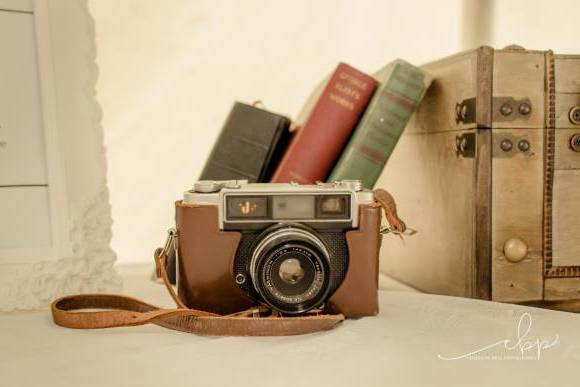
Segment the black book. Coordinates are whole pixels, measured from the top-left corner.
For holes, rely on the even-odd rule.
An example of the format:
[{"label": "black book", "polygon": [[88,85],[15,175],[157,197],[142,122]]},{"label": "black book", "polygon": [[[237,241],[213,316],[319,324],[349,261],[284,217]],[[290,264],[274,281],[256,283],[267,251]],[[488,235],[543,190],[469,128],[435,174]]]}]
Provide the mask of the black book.
[{"label": "black book", "polygon": [[290,118],[247,104],[236,102],[226,120],[226,121],[200,176],[200,180],[247,180],[251,182],[268,182],[284,151],[289,141],[290,134],[289,130]]}]

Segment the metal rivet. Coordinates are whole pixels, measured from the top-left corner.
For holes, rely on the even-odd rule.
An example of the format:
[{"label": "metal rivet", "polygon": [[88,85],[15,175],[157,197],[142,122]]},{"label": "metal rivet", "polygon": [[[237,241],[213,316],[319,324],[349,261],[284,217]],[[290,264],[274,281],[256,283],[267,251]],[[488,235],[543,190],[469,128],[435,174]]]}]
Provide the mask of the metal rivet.
[{"label": "metal rivet", "polygon": [[457,136],[456,139],[456,150],[460,152],[464,152],[466,148],[467,144],[467,140],[466,138],[461,136]]},{"label": "metal rivet", "polygon": [[501,107],[500,110],[501,114],[505,116],[512,114],[513,110],[512,106],[508,103],[504,103]]},{"label": "metal rivet", "polygon": [[461,122],[465,121],[467,114],[467,106],[464,104],[458,104],[460,103],[456,104],[456,121],[461,121]]},{"label": "metal rivet", "polygon": [[575,134],[571,136],[570,141],[570,146],[572,150],[576,152],[580,152],[580,134]]},{"label": "metal rivet", "polygon": [[518,109],[520,114],[522,115],[526,115],[530,114],[531,110],[531,106],[527,103],[523,102],[525,103],[520,104]]},{"label": "metal rivet", "polygon": [[513,148],[513,144],[511,140],[507,139],[501,140],[500,147],[503,151],[508,152]]},{"label": "metal rivet", "polygon": [[238,273],[235,278],[236,283],[240,285],[244,283],[245,283],[246,279],[245,275],[240,273]]},{"label": "metal rivet", "polygon": [[580,106],[575,106],[570,110],[569,114],[569,118],[572,123],[576,125],[580,125]]},{"label": "metal rivet", "polygon": [[522,152],[527,152],[530,148],[530,144],[528,140],[524,139],[523,139],[518,142],[518,149]]}]

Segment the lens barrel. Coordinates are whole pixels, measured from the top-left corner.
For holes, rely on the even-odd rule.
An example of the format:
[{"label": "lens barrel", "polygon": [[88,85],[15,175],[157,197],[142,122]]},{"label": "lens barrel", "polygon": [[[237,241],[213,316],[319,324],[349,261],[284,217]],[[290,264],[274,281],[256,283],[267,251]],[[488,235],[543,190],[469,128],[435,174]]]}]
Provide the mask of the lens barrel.
[{"label": "lens barrel", "polygon": [[280,224],[272,227],[264,231],[255,244],[250,262],[249,272],[255,289],[266,304],[279,311],[286,314],[297,314],[305,312],[321,304],[328,295],[330,278],[329,272],[330,266],[328,249],[320,238],[316,236],[315,232],[302,225],[296,224]]}]

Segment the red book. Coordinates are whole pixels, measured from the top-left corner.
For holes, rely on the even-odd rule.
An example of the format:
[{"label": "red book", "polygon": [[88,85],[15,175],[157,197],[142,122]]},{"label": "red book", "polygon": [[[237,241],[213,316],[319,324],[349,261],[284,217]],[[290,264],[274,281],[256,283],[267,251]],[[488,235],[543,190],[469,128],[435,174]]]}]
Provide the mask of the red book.
[{"label": "red book", "polygon": [[366,107],[378,83],[371,76],[367,75],[344,63],[340,63],[328,82],[322,94],[304,125],[294,137],[272,177],[271,182],[288,182],[292,181],[303,184],[313,183],[317,181],[325,181]]}]

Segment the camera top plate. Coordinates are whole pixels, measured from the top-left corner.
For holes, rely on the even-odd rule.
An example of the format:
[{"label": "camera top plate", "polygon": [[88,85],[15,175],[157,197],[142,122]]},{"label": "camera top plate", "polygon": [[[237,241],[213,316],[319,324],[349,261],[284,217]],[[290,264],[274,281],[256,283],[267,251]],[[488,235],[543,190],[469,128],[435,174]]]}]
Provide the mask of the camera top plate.
[{"label": "camera top plate", "polygon": [[[322,183],[302,185],[295,183],[249,183],[245,180],[227,180],[223,181],[197,181],[192,189],[185,192],[183,202],[187,204],[198,205],[214,205],[218,207],[220,229],[235,229],[258,228],[271,224],[283,222],[296,222],[305,223],[318,228],[356,228],[358,224],[358,207],[362,204],[371,204],[374,200],[372,191],[363,188],[359,180],[347,180],[328,183]],[[345,210],[334,216],[330,213],[324,213],[326,199],[331,197],[342,200]],[[235,216],[231,214],[233,198],[238,198],[238,201],[248,197],[250,202],[235,203],[236,206],[245,206]],[[251,213],[257,208],[254,217]],[[278,204],[278,210],[272,208]],[[267,208],[260,209],[261,204]]]}]

